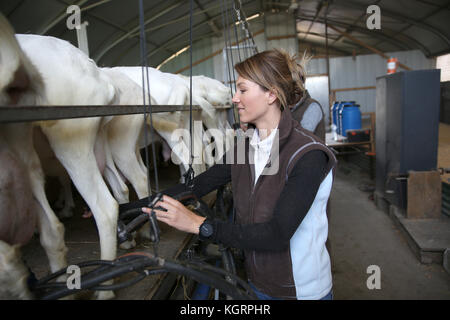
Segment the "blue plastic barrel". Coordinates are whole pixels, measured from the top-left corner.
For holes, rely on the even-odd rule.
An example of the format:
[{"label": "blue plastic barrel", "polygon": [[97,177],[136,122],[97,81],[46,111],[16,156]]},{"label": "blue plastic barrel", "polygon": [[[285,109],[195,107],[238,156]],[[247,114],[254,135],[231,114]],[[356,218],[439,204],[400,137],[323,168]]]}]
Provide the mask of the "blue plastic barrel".
[{"label": "blue plastic barrel", "polygon": [[344,107],[342,113],[342,131],[341,135],[345,136],[346,138],[346,130],[355,129],[361,129],[361,114],[359,106],[354,104],[353,105],[349,105]]}]

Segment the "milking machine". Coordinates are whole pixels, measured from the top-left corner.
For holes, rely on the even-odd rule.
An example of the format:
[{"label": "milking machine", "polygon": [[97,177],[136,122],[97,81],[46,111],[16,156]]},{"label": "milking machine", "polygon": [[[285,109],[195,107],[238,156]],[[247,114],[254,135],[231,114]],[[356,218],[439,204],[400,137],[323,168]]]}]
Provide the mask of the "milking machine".
[{"label": "milking machine", "polygon": [[[119,243],[131,240],[133,232],[149,222],[150,233],[153,246],[153,253],[143,252],[133,252],[123,255],[112,261],[102,260],[96,260],[81,262],[76,265],[80,271],[79,287],[69,286],[65,280],[59,282],[58,278],[67,274],[67,268],[62,269],[41,279],[32,281],[30,288],[36,298],[46,300],[59,299],[86,290],[98,291],[107,290],[117,290],[134,285],[148,276],[157,275],[163,273],[171,273],[189,278],[207,287],[214,288],[228,297],[241,300],[256,299],[255,295],[248,283],[237,276],[233,255],[229,249],[198,240],[186,250],[183,260],[166,259],[158,255],[158,247],[160,230],[153,209],[166,210],[160,207],[155,207],[156,203],[162,199],[162,193],[158,193],[150,202],[148,207],[153,210],[151,214],[144,213],[140,209],[131,209],[120,213],[118,222],[117,235]],[[211,210],[206,203],[196,198],[191,192],[183,192],[173,197],[204,217],[224,217],[225,204],[223,198],[223,187],[218,191],[215,205]],[[223,269],[216,266],[219,256],[222,261]],[[116,280],[127,274],[127,280],[122,281]],[[114,279],[114,284],[103,284]]]}]

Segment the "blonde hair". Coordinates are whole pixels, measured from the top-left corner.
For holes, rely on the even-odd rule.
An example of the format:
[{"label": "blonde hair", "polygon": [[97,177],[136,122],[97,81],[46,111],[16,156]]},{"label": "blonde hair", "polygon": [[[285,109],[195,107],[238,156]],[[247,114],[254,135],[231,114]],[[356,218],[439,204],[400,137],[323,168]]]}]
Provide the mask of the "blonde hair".
[{"label": "blonde hair", "polygon": [[274,49],[258,53],[235,65],[235,69],[240,76],[256,83],[265,91],[272,90],[279,100],[281,110],[289,106],[293,105],[303,97],[305,90],[306,64],[309,60],[305,52],[300,62],[297,62],[298,58],[297,55],[291,55],[284,50]]}]

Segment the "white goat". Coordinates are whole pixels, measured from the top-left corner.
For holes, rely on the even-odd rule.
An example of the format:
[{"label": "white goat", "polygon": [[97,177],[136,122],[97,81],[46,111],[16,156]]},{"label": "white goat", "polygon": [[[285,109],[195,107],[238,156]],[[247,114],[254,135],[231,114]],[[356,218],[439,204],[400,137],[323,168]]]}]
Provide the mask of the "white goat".
[{"label": "white goat", "polygon": [[[44,187],[44,179],[40,162],[33,146],[32,137],[32,123],[21,123],[17,124],[4,124],[0,126],[0,159],[2,170],[0,181],[0,220],[1,224],[0,241],[0,296],[8,298],[31,298],[25,280],[28,273],[19,256],[19,247],[27,242],[31,237],[37,222],[40,234],[40,240],[48,257],[51,271],[56,271],[66,266],[66,247],[64,243],[64,227],[57,219],[46,198]],[[20,48],[14,36],[14,31],[5,18],[0,13],[0,105],[39,105],[46,101],[43,79],[37,70]]]},{"label": "white goat", "polygon": [[[118,176],[108,150],[106,136],[101,129],[111,118],[107,117],[103,118],[94,118],[72,119],[52,121],[43,121],[39,124],[57,158],[67,171],[79,192],[90,208],[95,218],[99,233],[101,254],[101,259],[111,260],[116,258],[117,243],[116,234],[118,211],[118,204],[109,191],[98,167],[96,157],[106,157],[106,170],[112,170],[111,176]],[[109,80],[86,55],[66,41],[51,37],[32,35],[17,35],[17,39],[25,52],[42,75],[45,83],[46,105],[98,105],[117,104],[116,90]],[[110,182],[116,198],[127,198],[128,190],[124,184],[115,185]],[[113,292],[97,292],[97,298],[101,299],[112,298]],[[94,153],[94,147],[97,142],[98,147]]]},{"label": "white goat", "polygon": [[[229,150],[233,136],[233,131],[227,119],[227,113],[226,109],[215,109],[216,106],[231,105],[231,96],[230,89],[219,81],[202,75],[201,76],[192,76],[192,96],[193,104],[199,104],[202,110],[202,119],[208,130],[208,133],[214,136],[215,140],[215,151],[216,149],[215,159],[220,159],[227,150]],[[190,78],[182,75],[176,75],[179,77],[185,82],[187,86],[190,86]],[[210,165],[214,164],[214,159],[207,157],[211,154],[206,151],[206,162]]]},{"label": "white goat", "polygon": [[[150,67],[148,68],[151,95],[157,105],[184,105],[189,104],[189,90],[184,81],[177,76],[169,73],[165,73]],[[172,112],[168,113],[160,113],[159,115],[171,123],[175,124],[175,127],[166,126],[162,127],[154,126],[159,135],[168,143],[175,157],[175,161],[180,161],[184,170],[188,168],[188,159],[184,159],[182,151],[177,147],[184,146],[189,149],[190,144],[190,140],[188,136],[183,136],[183,142],[174,139],[173,134],[175,129],[180,128],[189,129],[189,119],[188,112]],[[197,175],[205,171],[206,167],[203,158],[202,138],[203,132],[203,128],[197,128],[197,130],[193,130],[194,149],[193,154],[200,158],[193,164],[194,174]],[[117,70],[126,75],[142,88],[142,71],[141,67],[116,67],[112,70]],[[193,112],[193,120],[201,120],[201,115],[197,112]],[[141,138],[141,147],[143,146]]]}]

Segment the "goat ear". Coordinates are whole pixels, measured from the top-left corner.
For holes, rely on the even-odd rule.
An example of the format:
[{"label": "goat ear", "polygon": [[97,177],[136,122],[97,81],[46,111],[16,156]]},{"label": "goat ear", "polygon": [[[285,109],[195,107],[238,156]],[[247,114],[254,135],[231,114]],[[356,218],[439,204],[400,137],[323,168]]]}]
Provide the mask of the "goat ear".
[{"label": "goat ear", "polygon": [[30,85],[30,79],[24,67],[20,66],[16,71],[13,78],[13,81],[11,82],[6,90],[6,92],[10,99],[10,104],[15,105],[19,102],[23,94],[29,89]]}]

